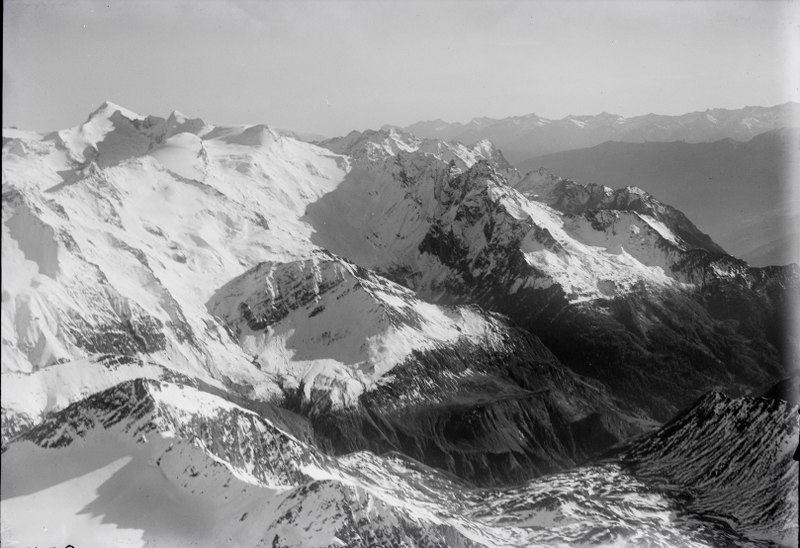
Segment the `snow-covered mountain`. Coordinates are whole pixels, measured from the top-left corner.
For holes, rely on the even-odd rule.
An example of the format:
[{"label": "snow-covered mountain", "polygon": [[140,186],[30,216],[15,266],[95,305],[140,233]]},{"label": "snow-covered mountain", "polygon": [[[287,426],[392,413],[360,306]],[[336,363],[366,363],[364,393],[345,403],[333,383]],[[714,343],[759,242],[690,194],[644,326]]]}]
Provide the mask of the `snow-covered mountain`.
[{"label": "snow-covered mountain", "polygon": [[800,147],[800,128],[775,130],[760,134],[745,142],[728,139],[707,143],[675,142],[650,142],[640,143],[606,142],[590,148],[566,151],[533,158],[517,165],[521,171],[536,170],[543,167],[561,176],[583,182],[616,187],[634,185],[641,187],[684,212],[717,242],[732,254],[758,266],[800,262],[800,247],[795,243],[798,237],[800,198],[791,194],[795,175],[800,169],[800,159],[796,152]]},{"label": "snow-covered mountain", "polygon": [[675,116],[651,114],[626,118],[615,114],[603,113],[596,115],[571,115],[559,120],[543,118],[533,114],[497,119],[481,117],[466,123],[449,123],[439,120],[420,122],[401,128],[407,132],[425,138],[460,141],[469,144],[488,139],[501,149],[506,157],[515,165],[528,159],[546,154],[594,146],[607,141],[636,142],[663,142],[684,141],[692,143],[707,142],[728,138],[740,141],[746,141],[763,132],[786,127],[796,127],[800,121],[800,104],[791,102],[770,107],[749,106],[739,109],[712,109]]},{"label": "snow-covered mountain", "polygon": [[504,323],[481,312],[464,307],[447,309],[423,302],[410,290],[336,257],[332,256],[287,263],[262,262],[222,287],[208,303],[209,311],[222,321],[249,355],[253,355],[259,368],[282,380],[283,389],[296,390],[302,386],[307,400],[314,396],[322,398],[324,406],[337,408],[351,404],[363,393],[375,387],[389,370],[406,359],[412,352],[451,345],[463,337],[481,341],[488,349],[499,346]]},{"label": "snow-covered mountain", "polygon": [[[347,160],[311,145],[280,136],[265,126],[217,128],[175,113],[167,119],[143,118],[107,103],[79,127],[47,135],[5,130],[3,156],[3,375],[14,375],[36,385],[48,407],[60,399],[53,392],[74,390],[79,397],[88,387],[74,388],[66,375],[75,375],[74,383],[101,382],[102,375],[83,375],[82,368],[54,367],[99,354],[141,355],[157,365],[202,376],[211,382],[244,386],[265,399],[276,391],[274,383],[260,372],[207,311],[204,305],[217,289],[259,261],[304,259],[318,250],[310,241],[311,227],[299,220],[306,206],[336,186],[345,172]],[[4,421],[13,411],[7,407],[3,383]],[[35,420],[36,412],[30,408],[26,419]]]},{"label": "snow-covered mountain", "polygon": [[[651,538],[659,545],[759,544],[745,536],[783,535],[758,506],[731,528],[706,519],[718,506],[689,507],[657,485],[658,477],[638,478],[641,450],[602,464],[574,468],[647,432],[711,389],[744,393],[787,377],[790,348],[782,315],[799,286],[797,268],[754,268],[726,254],[681,213],[634,187],[616,190],[564,180],[543,171],[522,176],[488,140],[472,146],[415,137],[395,130],[359,132],[315,146],[262,125],[220,128],[175,112],[166,118],[143,117],[108,102],[77,127],[45,135],[11,129],[3,132],[2,340],[3,540],[43,544],[66,542],[176,545],[213,544],[296,546],[519,546],[565,544],[633,544]],[[792,422],[762,440],[779,444],[797,428]],[[770,412],[766,422],[778,424],[783,414]],[[690,450],[668,459],[690,459]],[[749,464],[728,479],[746,475]]]},{"label": "snow-covered mountain", "polygon": [[[412,291],[336,257],[317,245],[318,234],[304,216],[306,206],[343,182],[345,173],[357,173],[358,156],[343,156],[278,135],[265,126],[220,129],[175,113],[167,119],[145,118],[107,104],[80,127],[45,136],[9,131],[4,152],[4,232],[3,371],[3,437],[8,439],[70,403],[133,377],[168,378],[177,371],[244,398],[296,407],[315,421],[325,443],[340,451],[376,447],[428,455],[443,467],[492,481],[530,475],[572,464],[648,426],[648,421],[623,410],[596,386],[567,404],[549,407],[543,402],[569,388],[566,383],[512,373],[532,363],[582,389],[588,383],[575,377],[533,338],[476,307],[442,307],[421,300]],[[519,467],[490,465],[484,452],[467,450],[433,427],[437,421],[464,422],[470,413],[488,414],[502,411],[506,421],[486,421],[486,430],[505,439],[503,444],[482,440],[487,451],[501,455],[522,450]],[[466,167],[495,153],[488,142],[472,148],[419,141],[420,155],[441,164]],[[572,426],[595,414],[604,434],[593,440],[575,442]],[[506,434],[520,427],[550,432],[553,419],[565,425],[545,442],[532,438],[523,442]],[[395,424],[396,409],[424,399],[432,406],[432,412]],[[369,415],[387,416],[382,438],[372,439]],[[450,361],[447,373],[425,367],[442,352]],[[509,413],[534,397],[540,408],[519,416]],[[418,387],[395,381],[399,364],[404,377],[417,370]],[[483,352],[483,363],[469,367],[465,360],[475,352]],[[452,390],[465,404],[458,406],[442,395]],[[478,385],[491,382],[497,403]],[[511,359],[520,348],[526,349],[524,359]]]},{"label": "snow-covered mountain", "polygon": [[[355,163],[341,185],[307,208],[308,217],[318,230],[314,240],[333,252],[375,270],[411,288],[429,301],[446,304],[476,303],[486,309],[502,313],[539,338],[571,369],[606,383],[622,400],[635,402],[663,421],[706,391],[720,387],[746,389],[775,381],[789,372],[783,315],[791,297],[797,294],[800,272],[796,266],[756,269],[728,255],[682,214],[635,187],[615,190],[561,179],[541,170],[522,176],[510,167],[483,158],[466,168],[415,150],[387,150],[378,158],[358,151],[375,145],[364,143],[349,151]],[[381,141],[398,132],[369,135],[367,142]]]}]

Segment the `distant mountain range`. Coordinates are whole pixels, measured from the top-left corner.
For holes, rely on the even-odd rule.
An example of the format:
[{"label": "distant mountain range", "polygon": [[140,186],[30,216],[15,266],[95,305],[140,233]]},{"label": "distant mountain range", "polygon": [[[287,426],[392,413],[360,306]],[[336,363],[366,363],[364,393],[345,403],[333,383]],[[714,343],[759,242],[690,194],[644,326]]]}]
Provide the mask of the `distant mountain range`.
[{"label": "distant mountain range", "polygon": [[517,165],[523,172],[543,167],[559,175],[585,183],[594,183],[611,187],[638,186],[680,209],[728,252],[757,266],[800,262],[800,250],[794,243],[800,235],[800,203],[790,201],[791,173],[799,173],[800,129],[778,129],[761,134],[744,143],[728,139],[707,143],[672,142],[668,143],[638,143],[608,142],[589,148],[560,152],[529,159]]},{"label": "distant mountain range", "polygon": [[739,109],[712,109],[675,116],[649,114],[627,118],[616,114],[603,113],[596,115],[571,115],[558,120],[547,119],[533,114],[497,119],[483,117],[473,119],[465,124],[444,122],[440,119],[415,123],[400,129],[420,137],[459,141],[469,145],[484,139],[491,140],[512,164],[545,154],[594,146],[607,141],[638,142],[660,142],[685,141],[693,143],[714,141],[726,138],[745,141],[767,131],[784,127],[790,127],[800,119],[800,103],[789,102],[784,104],[770,107],[749,106]]}]

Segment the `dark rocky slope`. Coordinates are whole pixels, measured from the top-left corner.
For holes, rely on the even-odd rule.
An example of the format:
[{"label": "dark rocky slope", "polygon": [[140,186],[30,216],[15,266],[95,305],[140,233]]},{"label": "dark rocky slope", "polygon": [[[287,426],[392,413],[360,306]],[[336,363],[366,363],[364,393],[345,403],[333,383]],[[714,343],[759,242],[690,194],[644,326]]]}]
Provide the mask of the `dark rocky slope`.
[{"label": "dark rocky slope", "polygon": [[[533,334],[508,326],[502,317],[485,313],[477,307],[444,307],[448,315],[469,314],[492,329],[481,339],[466,334],[419,348],[377,378],[375,382],[362,378],[363,392],[347,394],[348,379],[325,381],[288,370],[274,373],[284,378],[284,407],[308,417],[320,447],[336,455],[366,449],[377,453],[397,451],[476,483],[491,484],[515,483],[579,463],[636,434],[653,427],[653,423],[631,409],[623,409],[600,384],[578,376],[566,368]],[[414,339],[430,328],[431,315],[407,289],[335,257],[330,255],[316,262],[259,265],[223,287],[208,304],[245,348],[258,352],[257,342],[282,332],[285,326],[293,326],[293,340],[308,322],[320,322],[313,332],[329,328],[322,340],[336,343],[319,347],[315,358],[342,356],[342,348],[354,343],[366,349],[371,339],[387,332],[399,331]],[[370,350],[357,369],[368,373],[375,370],[378,355]],[[266,351],[255,358],[266,372],[274,369],[272,354]],[[360,318],[343,323],[344,332],[336,332],[336,320],[344,318]]]}]

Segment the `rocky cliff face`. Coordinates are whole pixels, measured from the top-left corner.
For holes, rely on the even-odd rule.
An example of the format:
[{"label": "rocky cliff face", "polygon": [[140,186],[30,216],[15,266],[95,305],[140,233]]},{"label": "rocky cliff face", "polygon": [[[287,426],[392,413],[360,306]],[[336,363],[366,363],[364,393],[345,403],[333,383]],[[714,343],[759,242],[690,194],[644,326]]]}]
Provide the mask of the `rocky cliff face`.
[{"label": "rocky cliff face", "polygon": [[797,488],[798,467],[792,458],[798,442],[797,408],[782,400],[764,397],[732,399],[716,391],[703,397],[685,413],[671,421],[656,433],[633,445],[624,456],[638,477],[659,488],[687,490],[686,506],[694,511],[715,517],[750,536],[788,544],[796,542]]}]

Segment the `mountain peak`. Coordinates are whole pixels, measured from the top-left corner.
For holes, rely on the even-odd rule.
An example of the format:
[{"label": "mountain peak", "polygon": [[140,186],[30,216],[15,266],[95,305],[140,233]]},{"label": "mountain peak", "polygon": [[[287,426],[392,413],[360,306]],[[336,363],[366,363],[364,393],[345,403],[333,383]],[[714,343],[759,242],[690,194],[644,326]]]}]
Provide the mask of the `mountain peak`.
[{"label": "mountain peak", "polygon": [[168,119],[173,120],[179,123],[183,123],[190,119],[187,115],[178,110],[173,110],[170,114]]},{"label": "mountain peak", "polygon": [[118,112],[124,117],[133,120],[139,120],[144,119],[144,117],[124,107],[110,101],[104,101],[101,105],[90,114],[87,121],[98,118],[110,118]]}]

